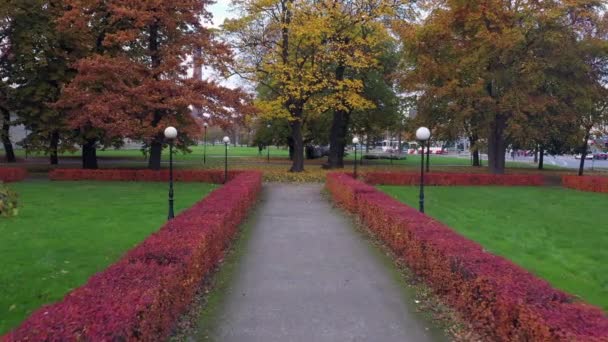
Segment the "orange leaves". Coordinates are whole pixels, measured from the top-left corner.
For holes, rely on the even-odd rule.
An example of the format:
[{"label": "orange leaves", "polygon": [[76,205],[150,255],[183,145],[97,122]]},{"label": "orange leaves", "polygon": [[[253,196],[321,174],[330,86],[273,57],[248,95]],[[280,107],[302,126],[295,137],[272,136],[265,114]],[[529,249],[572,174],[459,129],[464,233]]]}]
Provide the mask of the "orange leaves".
[{"label": "orange leaves", "polygon": [[[229,89],[212,80],[192,80],[187,78],[188,66],[216,68],[225,73],[225,65],[231,62],[231,51],[200,19],[208,20],[210,15],[206,8],[211,2],[207,0],[112,0],[108,1],[92,0],[67,0],[70,7],[61,19],[63,29],[70,31],[81,30],[82,45],[88,48],[87,56],[74,64],[78,73],[72,83],[66,88],[58,106],[69,114],[71,127],[83,130],[100,130],[105,138],[127,138],[149,141],[159,134],[166,125],[176,125],[182,133],[193,138],[199,134],[196,120],[191,116],[193,106],[198,109],[196,113],[210,115],[214,124],[225,125],[228,121],[241,120],[243,116],[253,113],[250,98],[238,89]],[[200,57],[193,62],[191,56],[196,49],[200,49]]]}]

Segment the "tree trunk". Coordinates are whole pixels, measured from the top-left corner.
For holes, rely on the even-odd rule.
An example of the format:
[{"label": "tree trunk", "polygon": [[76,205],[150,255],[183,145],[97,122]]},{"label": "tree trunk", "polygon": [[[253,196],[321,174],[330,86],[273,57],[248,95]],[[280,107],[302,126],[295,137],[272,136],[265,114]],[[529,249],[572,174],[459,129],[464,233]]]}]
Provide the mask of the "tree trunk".
[{"label": "tree trunk", "polygon": [[2,131],[0,134],[2,137],[2,142],[4,147],[6,158],[7,163],[16,163],[16,158],[13,147],[12,143],[10,140],[10,113],[7,109],[2,109],[3,118]]},{"label": "tree trunk", "polygon": [[83,169],[98,169],[98,163],[96,153],[96,139],[88,139],[82,146],[82,164]]},{"label": "tree trunk", "polygon": [[58,165],[58,154],[59,136],[59,132],[56,130],[51,133],[50,146],[49,144],[50,156],[50,164],[53,165]]},{"label": "tree trunk", "polygon": [[544,152],[545,154],[544,146],[540,145],[538,149],[539,151],[539,157],[538,168],[539,170],[543,170],[544,168]]},{"label": "tree trunk", "polygon": [[470,147],[472,150],[472,155],[473,159],[472,164],[475,167],[479,167],[481,166],[480,161],[480,156],[478,147],[476,145],[478,140],[478,136],[477,135],[473,135],[469,137]]},{"label": "tree trunk", "polygon": [[[349,113],[344,110],[335,110],[334,112],[332,126],[330,132],[330,149],[328,159],[327,167],[331,169],[344,168],[344,152],[346,145],[346,136],[348,127]],[[344,80],[345,67],[343,65],[339,65],[335,71],[335,75],[336,81],[340,82]]]},{"label": "tree trunk", "polygon": [[161,163],[163,143],[161,136],[157,136],[152,142],[150,146],[150,151],[148,163],[148,168],[152,170],[161,170]]},{"label": "tree trunk", "polygon": [[[584,172],[584,168],[586,156],[588,152],[588,142],[590,135],[588,132],[585,136],[583,146],[582,145],[581,157],[578,174],[579,176],[583,176]],[[589,130],[586,131],[589,132]]]},{"label": "tree trunk", "polygon": [[304,172],[304,150],[302,132],[302,124],[299,118],[291,123],[293,142],[294,150],[291,169],[290,168],[290,172]]},{"label": "tree trunk", "polygon": [[505,170],[505,161],[506,143],[504,133],[506,126],[506,119],[499,114],[495,119],[490,128],[490,132],[488,142],[488,165],[491,173],[496,174],[504,174]]}]

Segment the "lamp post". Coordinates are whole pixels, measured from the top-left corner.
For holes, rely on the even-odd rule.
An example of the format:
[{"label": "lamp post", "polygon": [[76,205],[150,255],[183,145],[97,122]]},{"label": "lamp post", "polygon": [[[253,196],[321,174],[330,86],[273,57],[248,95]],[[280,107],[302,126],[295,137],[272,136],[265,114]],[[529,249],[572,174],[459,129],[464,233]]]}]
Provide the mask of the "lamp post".
[{"label": "lamp post", "polygon": [[174,140],[177,136],[177,129],[171,126],[165,129],[164,134],[165,138],[169,140],[170,152],[170,158],[169,165],[170,169],[169,176],[169,196],[168,200],[169,204],[168,216],[168,220],[174,219],[174,200],[173,177],[173,160],[172,156],[173,152],[173,146]]},{"label": "lamp post", "polygon": [[225,145],[225,168],[224,181],[224,185],[227,181],[228,173],[228,165],[227,161],[228,149],[228,145],[230,142],[230,138],[227,136],[226,135],[223,139],[223,141]]},{"label": "lamp post", "polygon": [[354,137],[352,140],[353,145],[354,143],[355,148],[355,152],[354,169],[354,177],[356,180],[357,176],[357,148],[359,143],[359,139],[358,137]]},{"label": "lamp post", "polygon": [[205,165],[206,163],[206,151],[207,139],[207,135],[208,123],[204,123],[204,150],[203,161]]},{"label": "lamp post", "polygon": [[[271,144],[267,145],[267,163],[271,162],[270,161],[270,145]],[[270,131],[271,126],[272,127],[270,123],[269,125],[268,123],[267,127]]]},{"label": "lamp post", "polygon": [[420,141],[422,146],[421,153],[421,165],[420,184],[419,207],[419,211],[424,214],[424,156],[425,152],[424,150],[425,142],[429,139],[431,134],[429,129],[425,127],[420,127],[416,132],[416,138]]}]

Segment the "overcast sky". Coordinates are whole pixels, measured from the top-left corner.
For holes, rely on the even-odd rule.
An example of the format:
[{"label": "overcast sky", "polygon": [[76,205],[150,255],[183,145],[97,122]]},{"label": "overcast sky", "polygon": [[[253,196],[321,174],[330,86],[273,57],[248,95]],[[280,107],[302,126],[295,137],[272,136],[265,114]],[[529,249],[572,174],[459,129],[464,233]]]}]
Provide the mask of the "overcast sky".
[{"label": "overcast sky", "polygon": [[234,15],[232,12],[231,14],[229,8],[230,0],[217,0],[218,2],[210,7],[210,11],[213,15],[214,26],[218,26],[222,24],[225,19],[229,17],[233,17]]}]

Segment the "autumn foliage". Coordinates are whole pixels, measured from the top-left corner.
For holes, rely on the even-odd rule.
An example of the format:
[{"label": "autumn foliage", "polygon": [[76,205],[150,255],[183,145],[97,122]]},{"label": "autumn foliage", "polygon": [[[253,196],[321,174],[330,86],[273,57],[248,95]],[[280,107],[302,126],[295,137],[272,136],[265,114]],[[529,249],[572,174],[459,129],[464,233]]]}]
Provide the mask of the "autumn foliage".
[{"label": "autumn foliage", "polygon": [[[110,169],[98,170],[74,169],[55,169],[49,172],[49,179],[53,181],[82,181],[86,180],[97,181],[125,181],[148,182],[160,182],[169,180],[169,170],[156,171],[152,170],[130,169],[118,169],[114,170]],[[224,171],[216,170],[174,170],[174,181],[214,183],[223,183],[224,179]],[[228,173],[228,180],[231,180],[244,171],[230,170]]]},{"label": "autumn foliage", "polygon": [[572,296],[553,288],[549,284],[504,258],[490,254],[479,245],[461,236],[445,225],[403,204],[370,186],[341,173],[330,173],[327,179],[327,188],[336,202],[359,217],[370,230],[392,250],[396,257],[403,261],[454,308],[460,312],[487,340],[502,341],[608,341],[608,319],[599,308],[575,300]]},{"label": "autumn foliage", "polygon": [[0,168],[0,182],[15,182],[23,180],[27,177],[28,173],[26,169],[20,168]]},{"label": "autumn foliage", "polygon": [[246,172],[235,176],[233,180],[210,194],[204,199],[172,220],[104,271],[91,277],[86,284],[70,292],[61,302],[41,308],[32,314],[22,325],[0,339],[7,342],[12,341],[124,341],[131,340],[158,341],[166,339],[177,319],[191,301],[202,279],[216,267],[235,234],[240,223],[254,204],[261,189],[261,174],[256,172]]},{"label": "autumn foliage", "polygon": [[562,176],[562,185],[565,187],[583,191],[591,192],[608,193],[608,177],[594,176],[574,176],[569,175],[565,176]]},{"label": "autumn foliage", "polygon": [[[425,176],[425,185],[465,186],[478,185],[529,186],[540,186],[544,184],[544,177],[541,175],[509,175],[456,173],[427,173]],[[390,172],[368,172],[363,175],[364,180],[369,184],[380,185],[416,185],[420,184],[420,174],[416,173]]]}]

